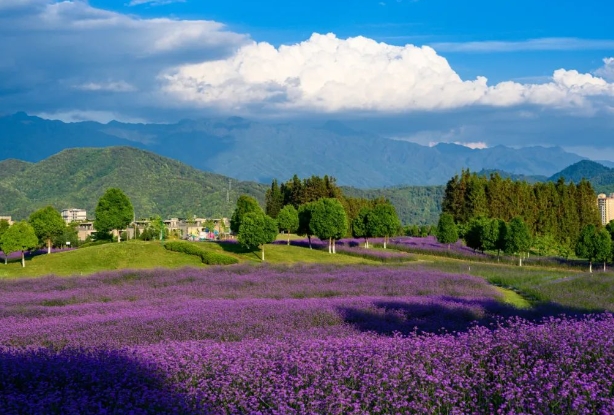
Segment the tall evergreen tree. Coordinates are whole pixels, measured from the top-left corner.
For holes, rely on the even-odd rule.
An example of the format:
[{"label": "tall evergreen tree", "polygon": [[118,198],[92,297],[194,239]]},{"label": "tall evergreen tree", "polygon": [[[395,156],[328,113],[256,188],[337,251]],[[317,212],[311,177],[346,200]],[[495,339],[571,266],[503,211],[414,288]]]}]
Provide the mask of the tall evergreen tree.
[{"label": "tall evergreen tree", "polygon": [[241,195],[237,201],[236,207],[231,218],[230,225],[231,231],[238,235],[244,215],[250,212],[263,213],[262,209],[256,199],[250,196],[245,195]]},{"label": "tall evergreen tree", "polygon": [[271,187],[267,191],[265,197],[265,213],[269,216],[276,219],[278,214],[284,205],[284,198],[277,180],[275,178],[272,182]]}]

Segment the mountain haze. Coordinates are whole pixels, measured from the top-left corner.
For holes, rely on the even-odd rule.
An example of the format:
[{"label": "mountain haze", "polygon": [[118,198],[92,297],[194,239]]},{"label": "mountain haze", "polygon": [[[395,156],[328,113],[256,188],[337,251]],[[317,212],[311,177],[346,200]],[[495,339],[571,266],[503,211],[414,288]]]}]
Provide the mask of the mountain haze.
[{"label": "mountain haze", "polygon": [[18,113],[14,115],[0,118],[0,135],[4,144],[0,149],[0,159],[14,158],[32,162],[38,162],[66,148],[85,147],[133,146],[175,159],[197,168],[245,180],[269,183],[272,178],[288,178],[295,174],[304,177],[327,174],[336,177],[339,184],[364,188],[406,185],[441,185],[464,168],[479,171],[483,169],[496,169],[515,174],[549,176],[583,158],[557,148],[535,147],[516,149],[500,146],[479,150],[453,144],[440,144],[429,147],[405,141],[389,139],[376,134],[355,130],[351,126],[333,120],[318,126],[308,126],[290,123],[280,124],[265,124],[237,117],[221,119],[183,120],[174,124],[129,124],[112,121],[106,125],[94,122],[64,123]]}]

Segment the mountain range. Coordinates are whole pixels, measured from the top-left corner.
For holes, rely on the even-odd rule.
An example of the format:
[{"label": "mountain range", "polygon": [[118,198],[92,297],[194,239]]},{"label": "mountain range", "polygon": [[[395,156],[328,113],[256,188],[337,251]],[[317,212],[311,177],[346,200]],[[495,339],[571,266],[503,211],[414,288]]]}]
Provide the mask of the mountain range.
[{"label": "mountain range", "polygon": [[461,145],[441,143],[431,147],[406,141],[396,140],[354,129],[349,125],[334,121],[312,126],[291,123],[269,124],[236,117],[221,119],[182,120],[173,124],[130,124],[113,121],[107,124],[92,122],[67,123],[43,119],[22,113],[0,117],[0,159],[16,159],[32,162],[39,162],[67,148],[90,147],[132,146],[180,161],[198,169],[228,176],[244,181],[268,183],[274,178],[285,180],[295,174],[304,177],[327,174],[336,177],[339,184],[361,188],[376,188],[407,185],[441,185],[464,168],[474,171],[495,169],[517,175],[548,177],[583,158],[557,147],[530,147],[517,149],[500,146],[483,149],[472,149]]},{"label": "mountain range", "polygon": [[[74,207],[87,209],[92,218],[97,201],[108,187],[119,187],[129,196],[135,208],[135,216],[141,218],[157,215],[165,217],[188,217],[192,215],[211,217],[230,216],[239,195],[246,194],[253,196],[263,205],[265,192],[269,186],[258,182],[240,181],[220,175],[202,171],[175,160],[133,147],[70,148],[37,163],[11,159],[0,161],[0,215],[11,215],[16,219],[25,219],[36,209],[48,205],[61,209]],[[445,186],[402,186],[383,188],[365,189],[343,186],[342,191],[348,196],[370,198],[385,197],[391,201],[404,224],[432,224],[436,222],[440,212]],[[589,179],[598,192],[614,192],[614,170],[592,161],[583,160],[552,176],[541,180],[556,180],[561,176],[576,182],[584,178]],[[517,177],[500,171],[501,176],[531,181],[538,179],[530,176]],[[286,181],[288,177],[278,179]]]}]

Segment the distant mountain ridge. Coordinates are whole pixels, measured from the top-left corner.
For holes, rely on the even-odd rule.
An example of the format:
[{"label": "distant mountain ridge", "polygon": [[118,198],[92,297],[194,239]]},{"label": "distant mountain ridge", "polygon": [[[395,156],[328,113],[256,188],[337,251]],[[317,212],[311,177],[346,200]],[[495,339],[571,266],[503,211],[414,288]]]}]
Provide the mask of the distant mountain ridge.
[{"label": "distant mountain ridge", "polygon": [[38,162],[67,148],[90,147],[132,146],[175,159],[194,167],[243,180],[269,183],[274,178],[288,178],[295,174],[304,177],[327,174],[336,177],[339,184],[363,188],[374,188],[408,185],[441,185],[463,168],[479,171],[485,169],[495,169],[519,175],[539,175],[547,177],[584,158],[557,148],[535,147],[516,149],[499,146],[481,150],[475,150],[456,144],[440,144],[429,147],[405,141],[394,140],[358,130],[337,121],[329,121],[321,125],[309,127],[297,124],[265,124],[237,117],[221,119],[183,120],[173,124],[128,124],[114,121],[107,124],[92,122],[64,123],[18,113],[10,116],[0,117],[0,134],[3,144],[0,148],[0,160],[12,158],[33,162]]},{"label": "distant mountain ridge", "polygon": [[[50,204],[58,209],[74,207],[87,209],[92,217],[98,199],[108,187],[119,187],[126,192],[134,204],[136,217],[147,217],[153,215],[187,217],[193,214],[208,216],[230,216],[239,195],[248,194],[256,197],[264,206],[264,196],[269,184],[241,181],[217,174],[201,171],[178,161],[132,147],[111,147],[107,148],[85,148],[65,150],[38,163],[31,163],[13,159],[0,161],[0,215],[9,214],[18,219],[26,218],[36,209]],[[343,191],[347,196],[373,198],[384,197],[392,202],[404,224],[432,224],[436,222],[440,212],[445,186],[402,186],[383,188],[363,189],[343,186]],[[586,177],[599,192],[614,193],[614,170],[594,162],[583,160],[542,181],[549,180],[556,181],[562,175],[569,181],[578,181]],[[527,176],[519,176],[497,171],[503,177],[526,180]],[[291,176],[277,177],[280,182],[288,180]],[[483,171],[479,174],[489,174],[495,171]]]}]

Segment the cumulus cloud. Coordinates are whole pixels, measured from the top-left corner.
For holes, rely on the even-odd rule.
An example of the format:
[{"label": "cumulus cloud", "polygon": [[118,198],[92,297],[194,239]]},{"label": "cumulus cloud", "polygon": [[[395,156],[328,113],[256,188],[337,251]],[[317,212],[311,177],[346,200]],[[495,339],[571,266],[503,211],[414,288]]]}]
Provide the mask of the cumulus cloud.
[{"label": "cumulus cloud", "polygon": [[614,58],[610,57],[611,58],[606,58],[603,60],[604,64],[604,66],[595,71],[595,75],[602,77],[607,80],[614,82]]},{"label": "cumulus cloud", "polygon": [[[6,108],[50,110],[52,103],[56,106],[73,105],[68,109],[97,107],[103,111],[116,110],[118,105],[128,106],[157,105],[164,100],[151,97],[159,91],[157,75],[167,68],[182,64],[227,56],[248,40],[247,36],[228,31],[223,23],[201,20],[178,20],[167,18],[141,18],[93,7],[85,1],[21,0],[0,0],[0,112]],[[125,96],[121,102],[109,99],[108,94],[138,91],[143,93]],[[101,99],[96,93],[105,94]]]},{"label": "cumulus cloud", "polygon": [[233,55],[225,59],[181,66],[163,76],[167,83],[165,89],[179,99],[202,106],[217,106],[237,110],[251,106],[291,110],[296,109],[328,112],[349,111],[385,111],[394,112],[451,109],[475,105],[508,106],[531,104],[559,107],[583,107],[590,105],[589,98],[597,96],[614,97],[614,85],[599,77],[572,70],[561,69],[554,72],[551,81],[543,84],[523,84],[515,82],[503,82],[489,87],[486,77],[478,77],[473,80],[464,80],[452,69],[447,60],[429,46],[395,46],[360,37],[340,39],[333,34],[313,34],[309,40],[293,45],[276,48],[270,44],[253,42],[242,47]]}]

